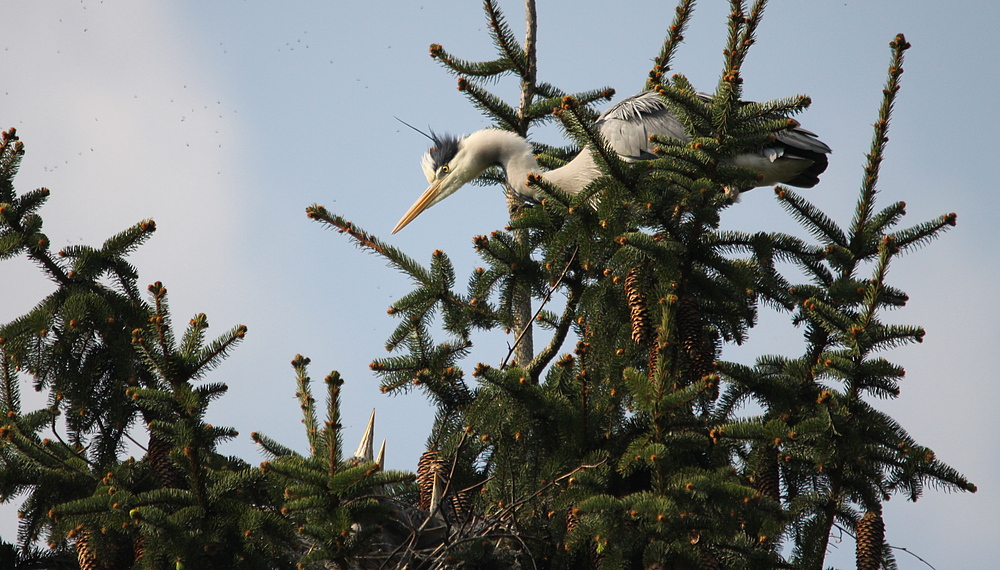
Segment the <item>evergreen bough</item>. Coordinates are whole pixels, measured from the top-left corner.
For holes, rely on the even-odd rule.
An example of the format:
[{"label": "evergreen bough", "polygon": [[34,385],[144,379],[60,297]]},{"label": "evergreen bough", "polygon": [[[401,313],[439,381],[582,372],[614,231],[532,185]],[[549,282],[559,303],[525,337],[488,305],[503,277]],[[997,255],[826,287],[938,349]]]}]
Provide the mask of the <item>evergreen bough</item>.
[{"label": "evergreen bough", "polygon": [[[564,148],[535,144],[541,166],[557,168],[586,146],[604,174],[574,197],[538,178],[540,204],[512,204],[510,227],[473,239],[483,262],[460,292],[447,254],[435,250],[427,267],[320,205],[308,208],[308,216],[342,232],[410,277],[417,287],[388,310],[401,321],[385,346],[395,354],[371,363],[386,393],[420,390],[436,405],[437,417],[415,477],[342,452],[338,372],[327,376],[326,420],[320,423],[304,356],[293,360],[309,451],[305,456],[257,432],[251,436],[269,458],[258,468],[216,450],[237,431],[205,423],[208,405],[226,392],[225,384],[204,380],[247,333],[241,325],[208,342],[206,315],[197,314],[176,339],[164,285],[156,282],[142,295],[127,257],[156,230],[148,219],[107,240],[101,247],[71,246],[52,253],[38,211],[51,194],[45,188],[17,195],[12,182],[25,149],[12,128],[0,139],[0,260],[23,255],[34,261],[56,287],[28,313],[0,327],[0,499],[23,498],[18,544],[0,544],[0,565],[16,568],[505,568],[823,568],[829,538],[836,529],[856,534],[858,569],[895,568],[880,505],[895,493],[916,500],[927,486],[973,491],[976,487],[871,404],[872,398],[896,398],[904,371],[879,354],[922,339],[922,328],[882,323],[881,312],[906,305],[906,293],[885,281],[892,259],[939,236],[956,222],[954,213],[900,230],[905,203],[876,208],[876,184],[907,43],[897,35],[854,217],[845,228],[798,194],[779,185],[776,198],[815,242],[776,232],[743,233],[720,229],[720,213],[733,203],[727,187],[746,187],[754,172],[726,165],[724,158],[768,144],[810,101],[802,96],[757,103],[741,103],[742,67],[765,5],[732,0],[723,72],[710,101],[700,97],[684,76],[667,74],[694,5],[683,0],[644,85],[668,102],[692,140],[660,139],[653,161],[623,162],[600,137],[591,105],[614,95],[607,87],[571,95],[536,79],[532,2],[526,42],[519,44],[494,0],[484,5],[497,58],[486,62],[465,61],[434,43],[430,54],[458,78],[459,89],[498,126],[525,135],[538,124],[557,121],[575,144]],[[721,360],[724,345],[749,341],[760,302],[784,311],[804,333],[802,356],[761,356],[753,367]],[[462,367],[477,333],[508,330],[516,340],[500,366]],[[486,87],[507,75],[520,80],[522,100],[512,106]],[[23,375],[48,399],[40,410],[24,411],[19,394]],[[530,340],[532,321],[549,339],[536,353]],[[499,172],[490,171],[481,182],[503,182]],[[143,451],[139,459],[124,456],[129,447]]]},{"label": "evergreen bough", "polygon": [[[645,87],[661,95],[689,131],[690,143],[661,138],[655,160],[631,163],[621,160],[599,136],[590,104],[614,94],[607,87],[571,96],[541,82],[527,105],[516,109],[486,89],[505,74],[529,83],[530,56],[511,33],[494,1],[484,6],[498,57],[488,62],[468,62],[434,43],[430,54],[458,78],[458,88],[500,128],[520,133],[545,121],[558,121],[576,146],[560,149],[535,144],[540,165],[555,169],[585,146],[605,174],[573,197],[537,178],[541,203],[515,210],[509,228],[473,239],[484,264],[470,275],[465,293],[455,289],[456,276],[447,254],[435,250],[428,268],[341,217],[315,205],[307,214],[382,256],[414,280],[418,288],[389,307],[400,323],[385,347],[396,354],[371,363],[386,393],[421,389],[439,409],[428,446],[454,461],[452,487],[480,489],[472,511],[517,537],[489,552],[466,552],[456,542],[450,560],[502,565],[512,560],[541,567],[822,568],[829,536],[837,529],[857,530],[859,567],[895,567],[881,528],[881,502],[896,492],[915,500],[926,485],[973,491],[975,487],[870,403],[870,398],[896,398],[903,369],[878,355],[887,349],[922,340],[920,327],[883,324],[880,312],[905,305],[907,295],[885,281],[890,260],[937,237],[955,223],[955,214],[897,230],[905,204],[876,209],[876,184],[907,43],[901,34],[891,42],[892,60],[853,221],[844,229],[800,195],[779,185],[777,200],[819,243],[776,232],[743,233],[720,229],[720,212],[733,204],[727,186],[743,187],[754,172],[725,165],[724,158],[759,148],[796,123],[788,118],[810,105],[804,95],[759,103],[741,103],[742,67],[765,5],[732,2],[723,73],[710,101],[700,97],[683,75],[667,76],[673,51],[680,41],[694,2],[682,2]],[[550,332],[550,342],[530,358],[462,369],[477,330],[509,330],[517,339],[516,291],[529,290],[539,309],[533,322]],[[720,360],[723,344],[747,342],[761,302],[782,310],[803,330],[806,345],[803,357],[763,356],[753,367]],[[437,341],[430,330],[438,316],[446,338]],[[778,270],[778,262],[800,268],[799,277]],[[503,182],[498,172],[487,172],[483,183]],[[749,401],[762,407],[757,415],[741,411]]]}]

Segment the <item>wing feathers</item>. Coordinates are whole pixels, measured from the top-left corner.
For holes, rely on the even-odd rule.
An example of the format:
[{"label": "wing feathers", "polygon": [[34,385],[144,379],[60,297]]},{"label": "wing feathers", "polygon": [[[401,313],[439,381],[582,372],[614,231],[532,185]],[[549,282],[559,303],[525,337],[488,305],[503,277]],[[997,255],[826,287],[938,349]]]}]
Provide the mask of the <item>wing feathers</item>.
[{"label": "wing feathers", "polygon": [[[651,135],[671,137],[685,142],[691,139],[665,102],[655,92],[647,91],[620,101],[600,115],[597,125],[601,134],[612,148],[626,160],[642,160],[652,158],[654,145],[648,140]],[[773,180],[795,186],[811,187],[818,183],[818,177],[827,167],[830,148],[811,131],[798,127],[777,133],[775,144],[761,149],[755,156],[743,155],[733,158],[733,164],[753,164],[756,169],[763,170],[764,180],[773,185]],[[710,95],[700,94],[705,100],[710,99]]]}]

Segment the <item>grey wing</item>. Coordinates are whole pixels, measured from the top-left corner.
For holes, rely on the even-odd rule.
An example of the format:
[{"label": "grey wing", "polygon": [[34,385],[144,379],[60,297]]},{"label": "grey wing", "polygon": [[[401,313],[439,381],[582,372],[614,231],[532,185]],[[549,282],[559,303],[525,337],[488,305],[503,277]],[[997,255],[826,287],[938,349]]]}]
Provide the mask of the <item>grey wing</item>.
[{"label": "grey wing", "polygon": [[655,145],[649,141],[649,135],[658,135],[676,138],[682,141],[690,140],[684,128],[662,100],[655,92],[647,91],[620,101],[601,114],[596,124],[602,136],[617,153],[627,160],[638,160],[655,158],[651,150]]},{"label": "grey wing", "polygon": [[[656,158],[652,152],[654,144],[649,141],[649,135],[669,136],[684,142],[691,140],[684,128],[662,99],[654,92],[647,91],[623,100],[609,108],[599,117],[597,125],[602,135],[612,148],[626,160],[640,160]],[[798,127],[776,133],[776,142],[755,152],[742,154],[732,157],[728,162],[756,170],[762,173],[761,185],[785,183],[795,186],[811,187],[818,183],[818,176],[826,169],[831,149],[810,131]],[[698,93],[703,100],[710,101],[711,95]]]},{"label": "grey wing", "polygon": [[[803,151],[807,151],[822,154],[828,154],[832,152],[829,146],[818,139],[818,135],[808,130],[798,127],[776,133],[776,141],[783,144]],[[710,102],[712,99],[712,95],[699,91],[698,95],[703,101]],[[768,152],[761,152],[767,156]],[[765,151],[769,150],[765,147]]]},{"label": "grey wing", "polygon": [[832,152],[829,146],[818,139],[818,135],[803,128],[797,127],[786,131],[782,131],[776,134],[776,140],[788,146],[821,154],[828,154]]}]

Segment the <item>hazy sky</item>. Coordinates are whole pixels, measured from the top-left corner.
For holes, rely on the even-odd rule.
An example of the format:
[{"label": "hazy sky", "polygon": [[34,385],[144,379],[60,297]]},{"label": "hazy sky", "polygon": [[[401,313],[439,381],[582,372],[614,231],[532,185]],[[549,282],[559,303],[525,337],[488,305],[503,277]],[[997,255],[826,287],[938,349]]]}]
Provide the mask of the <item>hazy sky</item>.
[{"label": "hazy sky", "polygon": [[[427,55],[432,42],[470,60],[494,56],[479,2],[169,2],[0,0],[0,127],[16,126],[28,150],[15,184],[20,193],[43,186],[53,191],[43,215],[52,245],[95,244],[145,218],[156,219],[158,232],[133,258],[142,283],[165,282],[177,322],[204,311],[218,335],[239,322],[250,327],[245,343],[210,378],[228,383],[231,392],[210,407],[210,422],[237,427],[242,436],[224,451],[259,462],[248,433],[258,430],[296,448],[305,448],[290,361],[297,352],[312,358],[317,383],[333,368],[343,373],[346,439],[354,444],[372,408],[378,408],[377,438],[387,438],[388,467],[415,470],[433,413],[421,394],[386,398],[368,368],[396,323],[384,310],[412,287],[406,278],[305,217],[304,208],[319,202],[426,263],[436,247],[451,254],[461,281],[478,265],[470,238],[504,226],[505,210],[500,190],[470,187],[424,214],[392,239],[388,231],[426,185],[418,163],[427,141],[392,118],[460,135],[489,125],[455,88],[455,81]],[[851,216],[889,59],[888,42],[900,31],[911,41],[880,183],[880,205],[906,200],[906,226],[957,211],[958,226],[939,240],[895,262],[889,281],[910,294],[910,305],[886,319],[926,327],[925,341],[888,355],[908,369],[900,400],[882,404],[920,442],[980,486],[977,495],[928,492],[916,505],[896,497],[885,507],[889,542],[912,550],[940,570],[993,567],[993,542],[1000,528],[999,465],[992,365],[1000,313],[993,291],[999,275],[993,133],[997,132],[994,28],[1000,20],[997,2],[772,0],[744,69],[746,98],[765,99],[807,93],[814,105],[800,120],[835,150],[820,186],[803,193],[844,225]],[[622,98],[640,90],[675,10],[673,0],[619,2],[539,1],[539,78],[569,91],[612,86]],[[702,1],[673,67],[702,89],[712,91],[721,68],[727,1]],[[0,263],[0,323],[24,313],[53,287],[29,262],[17,260]],[[723,227],[800,233],[767,189],[759,189],[724,214]],[[764,315],[748,346],[724,352],[723,358],[751,363],[759,354],[799,355],[801,338],[783,316]],[[500,363],[508,338],[474,338],[478,348],[465,370],[478,361]],[[514,31],[522,33],[523,4],[512,0],[501,2]],[[830,561],[853,568],[853,544],[845,536]],[[0,507],[0,537],[15,539],[13,507]],[[927,568],[920,560],[898,551],[900,569]],[[535,134],[536,139],[557,144],[560,134],[552,128]],[[510,81],[495,88],[513,102],[517,86]]]}]

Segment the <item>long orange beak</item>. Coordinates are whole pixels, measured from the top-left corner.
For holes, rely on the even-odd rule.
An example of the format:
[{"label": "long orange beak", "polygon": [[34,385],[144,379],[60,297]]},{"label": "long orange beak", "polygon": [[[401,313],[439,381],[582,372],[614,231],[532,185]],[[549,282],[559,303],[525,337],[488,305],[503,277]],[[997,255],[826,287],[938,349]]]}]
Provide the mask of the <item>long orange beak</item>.
[{"label": "long orange beak", "polygon": [[395,234],[407,225],[425,210],[438,201],[438,197],[441,189],[441,180],[430,186],[407,211],[396,225],[391,233]]}]

